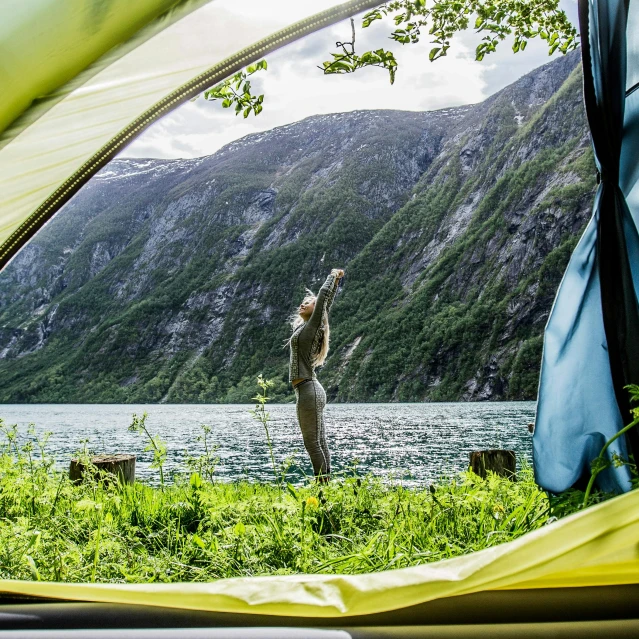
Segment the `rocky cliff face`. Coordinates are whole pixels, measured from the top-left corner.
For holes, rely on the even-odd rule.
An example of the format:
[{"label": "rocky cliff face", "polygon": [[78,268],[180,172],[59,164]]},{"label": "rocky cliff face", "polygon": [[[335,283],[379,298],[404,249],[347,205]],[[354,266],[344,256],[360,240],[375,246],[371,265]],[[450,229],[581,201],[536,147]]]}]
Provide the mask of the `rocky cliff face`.
[{"label": "rocky cliff face", "polygon": [[306,285],[316,289],[331,267],[344,267],[348,275],[333,308],[331,353],[321,374],[330,398],[342,401],[534,398],[543,329],[562,270],[590,212],[594,175],[583,110],[575,53],[540,68],[479,105],[432,112],[368,111],[320,116],[236,141],[212,156],[193,160],[116,160],[98,174],[0,274],[0,401],[250,401],[258,372],[277,380],[273,398],[287,399],[287,317],[298,304]]}]

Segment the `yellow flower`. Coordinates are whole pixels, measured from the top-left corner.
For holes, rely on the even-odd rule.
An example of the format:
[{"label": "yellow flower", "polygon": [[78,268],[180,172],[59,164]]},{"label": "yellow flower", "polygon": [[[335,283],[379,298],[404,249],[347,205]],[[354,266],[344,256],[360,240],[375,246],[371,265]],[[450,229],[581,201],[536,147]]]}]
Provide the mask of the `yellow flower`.
[{"label": "yellow flower", "polygon": [[306,503],[307,507],[311,507],[312,506],[317,508],[319,505],[319,503],[316,497],[312,496],[307,498]]}]

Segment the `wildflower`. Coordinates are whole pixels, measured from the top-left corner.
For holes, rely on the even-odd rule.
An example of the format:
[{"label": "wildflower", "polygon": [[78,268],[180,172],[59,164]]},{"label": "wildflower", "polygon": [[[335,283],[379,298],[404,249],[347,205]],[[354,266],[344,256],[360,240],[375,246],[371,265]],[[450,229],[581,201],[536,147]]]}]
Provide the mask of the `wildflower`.
[{"label": "wildflower", "polygon": [[313,507],[317,508],[319,505],[319,503],[316,497],[312,496],[311,496],[307,498],[306,502],[306,506],[309,507],[313,506]]}]

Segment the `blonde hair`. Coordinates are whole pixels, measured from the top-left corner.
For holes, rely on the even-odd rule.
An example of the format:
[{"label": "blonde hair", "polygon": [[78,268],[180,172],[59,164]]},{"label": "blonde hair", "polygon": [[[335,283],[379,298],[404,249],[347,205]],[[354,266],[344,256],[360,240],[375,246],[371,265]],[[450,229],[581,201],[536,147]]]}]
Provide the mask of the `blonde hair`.
[{"label": "blonde hair", "polygon": [[[314,366],[320,366],[324,364],[329,351],[330,331],[328,317],[328,313],[324,312],[319,330],[321,334],[318,351],[311,354],[311,361]],[[294,333],[299,326],[305,323],[305,320],[300,316],[299,312],[294,312],[289,316],[288,320]],[[312,302],[317,302],[317,297],[310,289],[306,288],[306,294],[301,304],[308,304]],[[289,345],[293,335],[286,341],[285,345]]]}]

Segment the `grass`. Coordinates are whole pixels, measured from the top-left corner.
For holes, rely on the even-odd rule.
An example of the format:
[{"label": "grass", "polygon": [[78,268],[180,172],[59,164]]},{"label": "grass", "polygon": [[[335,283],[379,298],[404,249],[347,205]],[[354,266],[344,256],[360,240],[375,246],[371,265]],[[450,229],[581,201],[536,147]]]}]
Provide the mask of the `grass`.
[{"label": "grass", "polygon": [[[581,493],[553,501],[535,484],[531,469],[523,468],[514,482],[492,475],[484,481],[469,471],[418,490],[370,476],[359,477],[354,469],[322,486],[310,482],[300,487],[250,482],[220,483],[206,480],[197,471],[159,489],[138,482],[126,487],[116,482],[104,483],[90,476],[82,484],[73,484],[46,453],[46,442],[36,442],[0,421],[5,442],[0,444],[0,578],[88,582],[152,582],[207,581],[225,577],[297,573],[337,573],[354,574],[409,566],[462,555],[507,542],[578,509]],[[603,497],[595,493],[594,502]]]}]

